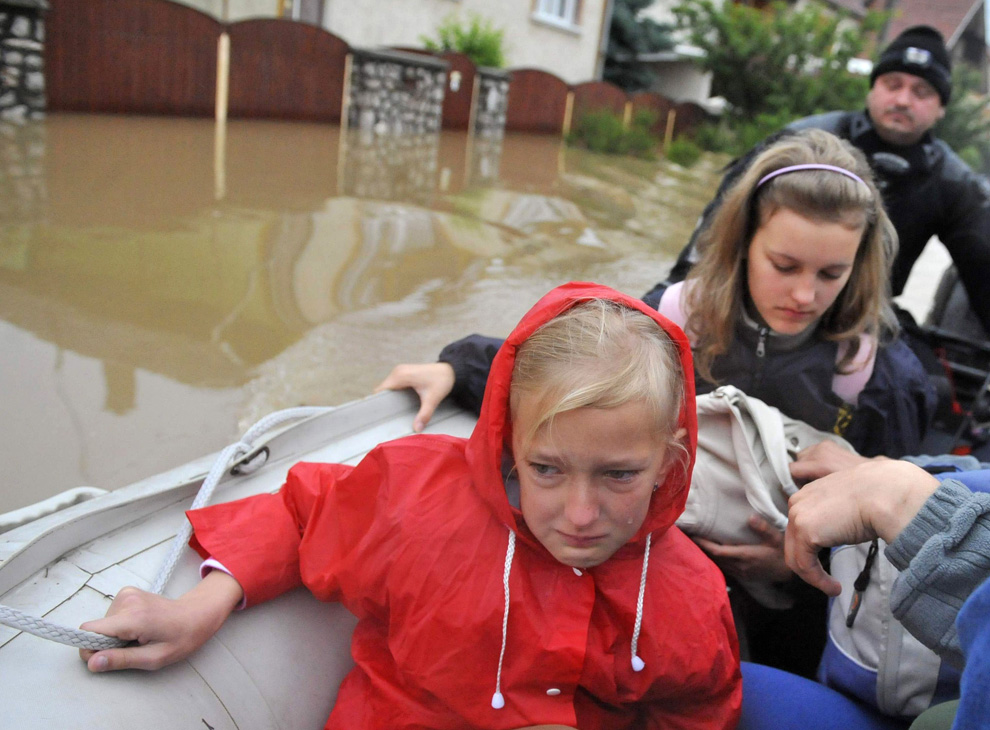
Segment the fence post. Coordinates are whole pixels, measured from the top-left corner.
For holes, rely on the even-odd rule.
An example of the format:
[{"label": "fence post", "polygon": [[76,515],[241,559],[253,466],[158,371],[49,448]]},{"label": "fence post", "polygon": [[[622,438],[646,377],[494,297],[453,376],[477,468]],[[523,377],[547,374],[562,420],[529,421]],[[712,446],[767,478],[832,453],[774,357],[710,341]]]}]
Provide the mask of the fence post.
[{"label": "fence post", "polygon": [[339,126],[342,134],[349,130],[349,115],[351,84],[351,75],[353,59],[353,53],[348,53],[345,57],[343,74],[344,73],[342,88],[341,115]]},{"label": "fence post", "polygon": [[230,38],[228,33],[224,31],[219,35],[217,49],[217,69],[215,115],[217,122],[225,122],[228,114],[229,84]]},{"label": "fence post", "polygon": [[674,128],[676,119],[676,109],[669,109],[668,113],[664,139],[664,148],[668,149],[672,141]]},{"label": "fence post", "polygon": [[466,184],[469,184],[471,176],[475,129],[477,120],[477,107],[479,100],[481,77],[480,71],[476,64],[472,92],[466,143],[464,179]]},{"label": "fence post", "polygon": [[345,169],[348,143],[347,136],[349,128],[349,115],[353,53],[347,53],[344,60],[344,76],[342,86],[341,115],[339,123],[337,174],[337,187],[338,195],[344,192],[346,185]]},{"label": "fence post", "polygon": [[475,130],[477,111],[477,106],[479,102],[481,75],[477,65],[476,67],[471,96],[469,117],[467,133],[469,138],[474,136]]},{"label": "fence post", "polygon": [[623,119],[623,128],[628,131],[631,125],[633,105],[631,100],[627,100],[624,106]]},{"label": "fence post", "polygon": [[564,118],[562,128],[562,135],[566,137],[570,133],[571,128],[574,100],[574,92],[569,89],[566,99]]},{"label": "fence post", "polygon": [[228,114],[229,96],[229,75],[230,41],[229,34],[225,31],[218,37],[217,56],[217,68],[215,122],[214,157],[214,196],[217,201],[224,200],[226,193],[226,175],[225,162],[226,140],[226,123]]}]

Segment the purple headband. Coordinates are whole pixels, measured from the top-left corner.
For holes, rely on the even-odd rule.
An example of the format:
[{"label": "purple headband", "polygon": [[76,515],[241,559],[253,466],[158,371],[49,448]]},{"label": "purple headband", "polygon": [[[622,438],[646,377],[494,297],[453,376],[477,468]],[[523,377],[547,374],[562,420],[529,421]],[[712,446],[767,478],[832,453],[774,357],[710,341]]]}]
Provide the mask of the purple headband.
[{"label": "purple headband", "polygon": [[864,180],[852,172],[840,167],[826,164],[812,163],[788,166],[778,169],[769,173],[760,179],[756,186],[757,189],[770,180],[780,175],[792,172],[806,170],[822,170],[835,172],[843,175],[868,187]]}]

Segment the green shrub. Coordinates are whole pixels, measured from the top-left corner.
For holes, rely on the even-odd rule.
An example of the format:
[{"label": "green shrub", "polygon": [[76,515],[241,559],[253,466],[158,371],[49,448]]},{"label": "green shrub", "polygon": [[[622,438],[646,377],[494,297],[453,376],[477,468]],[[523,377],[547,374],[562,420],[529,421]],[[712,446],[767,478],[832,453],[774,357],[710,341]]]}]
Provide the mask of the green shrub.
[{"label": "green shrub", "polygon": [[438,53],[453,51],[463,53],[471,58],[475,65],[497,68],[505,68],[506,60],[503,46],[504,40],[504,30],[495,28],[490,20],[486,19],[475,13],[470,13],[467,25],[462,26],[457,17],[453,15],[447,17],[436,30],[438,36],[434,39],[421,35],[420,40],[426,49]]},{"label": "green shrub", "polygon": [[949,145],[975,170],[986,173],[990,171],[990,103],[985,95],[980,92],[980,74],[969,67],[959,64],[953,71],[953,93],[942,120],[935,127],[935,134]]},{"label": "green shrub", "polygon": [[702,154],[702,149],[693,141],[682,136],[678,136],[675,140],[672,141],[666,150],[666,155],[669,160],[684,167],[690,167],[696,163]]},{"label": "green shrub", "polygon": [[589,112],[580,116],[573,128],[568,140],[572,144],[576,146],[582,146],[592,151],[610,154],[619,154],[624,152],[623,145],[623,139],[625,131],[621,118],[611,112],[603,110]]},{"label": "green shrub", "polygon": [[622,117],[607,110],[595,110],[580,115],[567,139],[567,144],[583,147],[592,151],[607,154],[628,154],[643,158],[653,158],[659,141],[650,132],[656,120],[656,115],[648,110],[640,110],[634,115],[629,128],[625,128]]},{"label": "green shrub", "polygon": [[723,120],[716,124],[708,122],[698,126],[694,133],[693,140],[702,150],[723,153],[734,153],[737,141],[737,134]]},{"label": "green shrub", "polygon": [[652,131],[657,123],[660,114],[654,110],[646,108],[634,110],[631,120],[631,126],[634,128],[640,128],[647,131]]},{"label": "green shrub", "polygon": [[626,153],[641,158],[654,158],[659,142],[650,132],[648,128],[632,126],[625,134]]},{"label": "green shrub", "polygon": [[704,124],[699,126],[693,136],[693,140],[701,149],[738,156],[744,154],[771,134],[780,130],[794,119],[794,115],[787,109],[774,114],[759,114],[751,119],[722,119],[716,124]]}]

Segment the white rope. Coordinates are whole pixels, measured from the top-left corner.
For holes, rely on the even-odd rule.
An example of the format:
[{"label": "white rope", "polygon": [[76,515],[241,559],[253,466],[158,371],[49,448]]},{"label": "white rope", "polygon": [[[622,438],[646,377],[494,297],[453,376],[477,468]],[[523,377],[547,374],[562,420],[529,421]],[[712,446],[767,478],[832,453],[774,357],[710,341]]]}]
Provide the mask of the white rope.
[{"label": "white rope", "polygon": [[648,567],[652,535],[648,533],[647,537],[637,603],[636,616],[634,630],[631,643],[631,661],[633,670],[637,672],[641,671],[645,667],[645,663],[638,655],[638,642],[641,631],[644,598]]},{"label": "white rope", "polygon": [[497,672],[496,687],[491,703],[494,709],[502,709],[504,705],[504,698],[501,692],[501,676],[507,640],[507,627],[510,603],[510,595],[509,580],[515,547],[515,534],[510,529],[508,544],[504,566],[503,577],[504,603],[504,612],[502,626],[502,640]]},{"label": "white rope", "polygon": [[[291,420],[296,420],[328,412],[332,408],[322,407],[298,407],[283,410],[266,416],[251,427],[240,440],[222,450],[192,503],[189,509],[198,509],[207,505],[217,485],[231,464],[250,454],[255,440],[276,426]],[[0,624],[47,639],[81,649],[99,650],[126,646],[128,642],[117,638],[63,626],[39,617],[35,617],[13,608],[0,605]],[[160,595],[166,586],[191,535],[192,527],[186,519],[174,539],[168,555],[151,590]],[[245,464],[242,473],[248,473],[261,465]]]},{"label": "white rope", "polygon": [[40,637],[78,648],[95,650],[113,648],[125,645],[127,642],[98,633],[64,627],[40,618],[35,617],[13,608],[0,605],[0,623]]}]

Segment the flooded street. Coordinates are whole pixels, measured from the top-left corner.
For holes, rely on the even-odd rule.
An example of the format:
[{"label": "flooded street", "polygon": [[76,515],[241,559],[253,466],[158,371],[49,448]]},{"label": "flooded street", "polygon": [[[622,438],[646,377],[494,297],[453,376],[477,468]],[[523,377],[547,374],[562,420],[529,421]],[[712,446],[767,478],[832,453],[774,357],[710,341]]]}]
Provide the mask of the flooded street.
[{"label": "flooded street", "polygon": [[470,332],[504,335],[533,302],[555,284],[574,279],[594,280],[639,295],[662,278],[715,188],[719,161],[707,159],[689,171],[664,162],[608,158],[565,148],[557,138],[511,135],[499,146],[473,144],[460,132],[427,139],[361,140],[324,125],[237,121],[220,131],[208,120],[54,115],[41,124],[3,128],[0,138],[0,386],[3,395],[1,513],[82,484],[113,489],[223,447],[264,414],[287,406],[336,404],[367,395],[396,362],[434,360],[443,344]]}]

